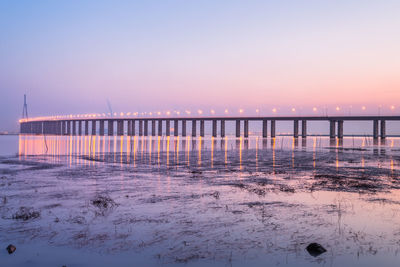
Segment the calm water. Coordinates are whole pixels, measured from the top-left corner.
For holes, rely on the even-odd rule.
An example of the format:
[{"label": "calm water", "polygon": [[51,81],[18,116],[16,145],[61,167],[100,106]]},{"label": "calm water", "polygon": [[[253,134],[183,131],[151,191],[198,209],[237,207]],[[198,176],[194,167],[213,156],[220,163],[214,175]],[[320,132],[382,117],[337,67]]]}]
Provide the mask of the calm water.
[{"label": "calm water", "polygon": [[[286,137],[265,140],[256,136],[248,139],[216,138],[100,137],[0,136],[0,215],[0,242],[5,248],[10,242],[17,246],[16,252],[9,256],[4,248],[0,255],[0,261],[7,266],[133,266],[168,266],[173,265],[210,266],[349,266],[397,266],[400,259],[400,195],[399,188],[400,138],[389,138],[384,142],[375,142],[369,138],[346,138],[341,142],[324,137],[312,137],[305,140]],[[311,242],[317,242],[328,250],[314,258],[304,249]],[[21,212],[27,216],[20,219]]]}]

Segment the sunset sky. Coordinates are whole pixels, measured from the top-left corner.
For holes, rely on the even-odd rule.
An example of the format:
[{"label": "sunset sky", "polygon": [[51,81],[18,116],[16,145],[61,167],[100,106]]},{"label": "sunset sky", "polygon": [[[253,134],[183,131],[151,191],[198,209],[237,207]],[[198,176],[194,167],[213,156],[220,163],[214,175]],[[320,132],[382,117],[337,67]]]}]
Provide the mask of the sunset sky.
[{"label": "sunset sky", "polygon": [[313,107],[328,109],[333,114],[337,106],[344,112],[362,113],[363,105],[368,113],[376,113],[379,107],[382,113],[400,113],[400,1],[231,1],[51,1],[29,1],[1,0],[0,5],[0,130],[15,130],[22,112],[23,94],[27,94],[30,116],[108,112],[107,98],[116,112],[183,110],[214,109],[221,114],[227,109],[234,113],[241,109],[247,114],[253,114],[257,107],[262,114],[271,114],[273,107],[284,114],[294,108],[310,114]]}]

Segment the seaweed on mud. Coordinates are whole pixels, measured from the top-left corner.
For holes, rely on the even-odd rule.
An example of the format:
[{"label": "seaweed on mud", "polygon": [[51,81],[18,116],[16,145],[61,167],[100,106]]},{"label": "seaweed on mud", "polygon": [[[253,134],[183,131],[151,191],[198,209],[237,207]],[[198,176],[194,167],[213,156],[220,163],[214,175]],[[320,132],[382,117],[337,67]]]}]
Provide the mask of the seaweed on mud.
[{"label": "seaweed on mud", "polygon": [[12,218],[17,220],[21,220],[25,221],[38,218],[40,217],[40,212],[33,209],[33,207],[20,207],[18,211],[17,212],[13,214]]},{"label": "seaweed on mud", "polygon": [[95,213],[103,216],[106,215],[108,213],[118,205],[112,198],[106,195],[97,195],[96,197],[91,200],[91,204],[97,208],[98,208],[98,211]]}]

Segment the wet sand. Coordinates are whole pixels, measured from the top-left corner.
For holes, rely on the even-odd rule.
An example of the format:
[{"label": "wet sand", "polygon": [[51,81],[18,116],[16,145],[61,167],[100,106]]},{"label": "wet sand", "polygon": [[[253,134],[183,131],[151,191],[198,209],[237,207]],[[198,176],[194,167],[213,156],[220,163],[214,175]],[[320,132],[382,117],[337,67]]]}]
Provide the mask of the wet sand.
[{"label": "wet sand", "polygon": [[[0,261],[10,266],[109,266],[113,264],[119,266],[143,265],[148,266],[205,266],[324,266],[395,266],[400,259],[400,212],[399,148],[395,146],[374,146],[372,142],[361,146],[328,146],[316,143],[312,138],[306,147],[291,145],[289,137],[281,147],[268,139],[268,146],[263,148],[262,139],[252,140],[250,146],[242,140],[223,143],[215,140],[183,144],[164,139],[157,142],[149,149],[150,142],[111,143],[115,147],[128,147],[120,150],[79,153],[67,153],[63,150],[52,154],[34,153],[0,157],[0,229],[2,233],[0,240],[4,247],[11,243],[17,246],[16,252],[9,256],[5,250],[0,255]],[[313,258],[304,248],[314,241],[326,247],[327,252]]]}]

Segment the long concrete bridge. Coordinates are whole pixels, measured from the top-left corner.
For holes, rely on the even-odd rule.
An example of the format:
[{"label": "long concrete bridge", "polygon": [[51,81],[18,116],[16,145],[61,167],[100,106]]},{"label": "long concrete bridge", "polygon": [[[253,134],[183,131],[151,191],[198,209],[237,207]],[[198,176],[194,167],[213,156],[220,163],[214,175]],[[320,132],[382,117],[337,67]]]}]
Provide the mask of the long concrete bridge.
[{"label": "long concrete bridge", "polygon": [[[344,130],[344,121],[372,121],[372,135],[374,139],[382,138],[386,138],[386,121],[400,121],[400,116],[285,116],[276,116],[274,117],[191,117],[135,118],[122,117],[102,118],[80,118],[66,119],[20,120],[20,134],[70,135],[105,135],[105,125],[107,122],[107,135],[110,136],[116,135],[120,136],[125,135],[125,126],[128,137],[136,135],[136,133],[140,136],[163,136],[163,125],[165,125],[165,135],[170,136],[171,122],[173,122],[174,136],[179,136],[179,128],[182,136],[186,136],[186,125],[188,121],[192,121],[192,136],[197,137],[197,127],[199,124],[200,130],[199,135],[204,137],[205,133],[205,121],[212,121],[212,136],[217,138],[217,128],[219,123],[221,137],[225,137],[225,121],[236,121],[236,137],[242,136],[241,126],[241,122],[244,121],[243,137],[249,137],[249,121],[256,121],[262,123],[262,137],[276,137],[276,121],[293,121],[293,138],[299,138],[299,122],[301,122],[301,137],[307,137],[307,121],[328,121],[330,126],[329,137],[342,139]],[[149,124],[151,124],[151,135],[149,132]],[[91,131],[89,134],[89,124]],[[116,134],[114,130],[116,124]]]}]

